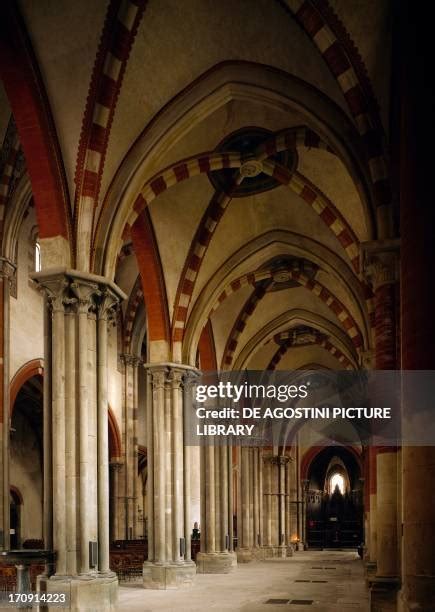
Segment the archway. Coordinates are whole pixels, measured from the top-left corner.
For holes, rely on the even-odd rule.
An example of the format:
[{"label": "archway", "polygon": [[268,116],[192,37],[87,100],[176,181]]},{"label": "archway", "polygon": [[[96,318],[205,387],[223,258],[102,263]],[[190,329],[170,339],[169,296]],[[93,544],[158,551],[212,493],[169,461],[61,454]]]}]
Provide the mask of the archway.
[{"label": "archway", "polygon": [[[42,547],[43,501],[43,402],[42,373],[35,373],[26,379],[22,379],[19,388],[14,384],[11,390],[12,408],[11,420],[10,461],[10,512],[11,548]],[[23,496],[18,492],[23,491]],[[19,379],[15,376],[14,381]]]},{"label": "archway", "polygon": [[326,447],[315,455],[308,468],[304,481],[306,488],[306,540],[309,548],[357,548],[363,540],[363,492],[361,468],[353,452],[344,447]]}]

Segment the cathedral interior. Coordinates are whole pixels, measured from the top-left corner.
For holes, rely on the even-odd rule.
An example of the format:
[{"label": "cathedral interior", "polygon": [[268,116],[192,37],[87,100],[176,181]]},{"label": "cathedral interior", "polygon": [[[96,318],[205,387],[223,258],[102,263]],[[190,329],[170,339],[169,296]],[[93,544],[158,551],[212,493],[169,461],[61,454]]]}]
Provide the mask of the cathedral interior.
[{"label": "cathedral interior", "polygon": [[[205,610],[259,612],[282,610],[425,612],[435,611],[435,445],[367,445],[355,438],[328,445],[321,439],[308,443],[297,430],[282,445],[190,445],[184,421],[191,407],[190,382],[202,373],[262,372],[435,370],[435,255],[431,136],[434,102],[427,77],[432,50],[431,20],[407,0],[6,0],[0,5],[0,592],[67,593],[69,610]],[[402,412],[405,416],[412,402],[404,381]]]}]

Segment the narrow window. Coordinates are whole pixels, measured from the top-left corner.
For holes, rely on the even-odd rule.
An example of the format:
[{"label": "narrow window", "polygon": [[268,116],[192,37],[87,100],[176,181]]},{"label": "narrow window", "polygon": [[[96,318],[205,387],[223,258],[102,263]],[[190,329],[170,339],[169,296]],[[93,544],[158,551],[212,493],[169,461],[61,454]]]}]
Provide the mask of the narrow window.
[{"label": "narrow window", "polygon": [[41,271],[41,250],[40,245],[38,241],[36,241],[35,244],[34,257],[35,269],[36,273]]}]

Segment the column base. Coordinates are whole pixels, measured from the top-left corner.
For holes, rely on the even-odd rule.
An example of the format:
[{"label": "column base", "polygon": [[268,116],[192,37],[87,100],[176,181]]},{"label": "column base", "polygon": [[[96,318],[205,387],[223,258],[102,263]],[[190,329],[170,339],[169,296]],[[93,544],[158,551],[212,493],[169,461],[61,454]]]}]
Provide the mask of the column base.
[{"label": "column base", "polygon": [[197,573],[206,574],[226,574],[232,572],[237,566],[237,555],[233,552],[221,552],[209,553],[199,552],[196,557]]},{"label": "column base", "polygon": [[365,568],[366,578],[369,579],[373,578],[376,576],[377,568],[377,563],[372,561],[366,561],[365,564]]},{"label": "column base", "polygon": [[288,546],[263,546],[264,559],[277,558],[286,558],[293,555],[293,551],[291,548],[291,553],[292,554],[288,555]]},{"label": "column base", "polygon": [[237,557],[237,563],[248,563],[256,560],[256,558],[253,549],[249,548],[239,548],[235,550]]},{"label": "column base", "polygon": [[407,612],[411,611],[420,612],[432,611],[434,607],[435,579],[433,576],[408,576],[404,577],[406,581],[403,585],[398,597],[398,609],[402,612]]},{"label": "column base", "polygon": [[397,602],[398,592],[400,585],[398,577],[380,577],[376,576],[369,579],[370,595],[370,612],[396,612],[397,608]]},{"label": "column base", "polygon": [[[67,593],[70,603],[66,609],[76,612],[98,612],[113,611],[117,610],[118,588],[118,579],[115,573],[109,572],[106,574],[89,574],[82,576],[58,576],[54,575],[49,578],[44,575],[38,576],[37,581],[37,589],[39,592],[54,593]],[[49,606],[40,606],[39,611],[44,612],[50,610],[58,610],[58,606],[55,607]]]},{"label": "column base", "polygon": [[193,561],[180,563],[180,564],[173,563],[157,564],[157,563],[145,561],[143,565],[143,585],[145,589],[149,589],[164,590],[185,588],[190,587],[193,583],[196,572],[196,566]]}]

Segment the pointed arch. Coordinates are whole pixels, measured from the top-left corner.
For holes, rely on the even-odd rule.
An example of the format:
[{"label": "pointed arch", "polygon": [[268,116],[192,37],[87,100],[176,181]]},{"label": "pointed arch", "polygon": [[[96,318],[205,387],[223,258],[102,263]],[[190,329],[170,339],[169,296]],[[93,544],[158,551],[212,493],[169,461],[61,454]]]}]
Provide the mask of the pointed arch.
[{"label": "pointed arch", "polygon": [[2,4],[0,23],[0,73],[11,107],[26,160],[27,169],[30,177],[36,208],[40,235],[42,239],[63,238],[67,243],[67,248],[63,248],[66,257],[72,241],[70,202],[59,144],[49,104],[43,83],[23,21],[14,2],[7,0]]}]

